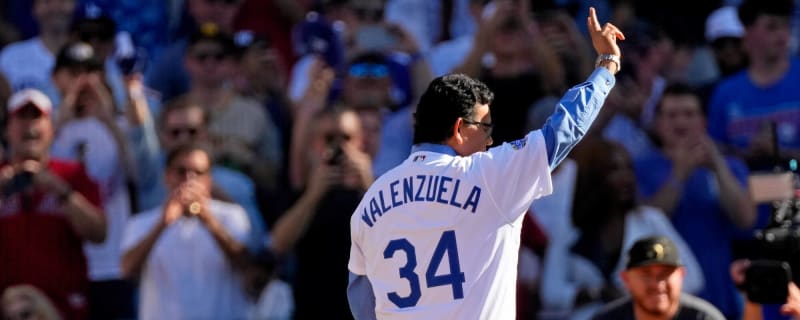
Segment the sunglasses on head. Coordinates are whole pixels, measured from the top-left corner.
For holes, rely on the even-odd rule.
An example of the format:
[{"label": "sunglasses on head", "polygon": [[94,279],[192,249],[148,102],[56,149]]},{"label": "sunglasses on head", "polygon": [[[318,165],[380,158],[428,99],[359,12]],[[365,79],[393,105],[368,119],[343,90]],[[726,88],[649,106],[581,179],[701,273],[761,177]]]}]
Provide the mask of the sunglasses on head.
[{"label": "sunglasses on head", "polygon": [[381,64],[367,63],[360,63],[352,65],[349,69],[349,75],[360,78],[370,77],[375,78],[380,78],[388,76],[389,70],[387,66]]}]

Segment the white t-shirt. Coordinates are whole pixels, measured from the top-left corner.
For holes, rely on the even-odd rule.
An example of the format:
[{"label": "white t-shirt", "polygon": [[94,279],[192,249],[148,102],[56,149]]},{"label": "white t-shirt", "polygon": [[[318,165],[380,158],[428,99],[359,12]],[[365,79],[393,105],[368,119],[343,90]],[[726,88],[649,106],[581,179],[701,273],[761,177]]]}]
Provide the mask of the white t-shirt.
[{"label": "white t-shirt", "polygon": [[[199,219],[182,217],[163,232],[151,251],[144,265],[140,281],[140,294],[139,317],[144,320],[153,319],[245,319],[251,306],[246,297],[240,277],[234,270],[224,253],[204,224]],[[210,211],[219,221],[232,238],[244,244],[250,231],[250,225],[245,212],[239,205],[213,200],[208,203]],[[126,226],[122,242],[122,251],[126,252],[143,240],[153,229],[162,216],[162,206],[134,215]]]},{"label": "white t-shirt", "polygon": [[368,191],[351,218],[351,250],[349,268],[355,275],[366,275],[373,287],[377,317],[383,319],[513,319],[515,315],[517,268],[521,228],[524,215],[534,199],[553,192],[544,139],[540,131],[533,131],[523,139],[466,157],[455,156],[452,150],[445,146],[425,146],[410,155],[405,162],[381,176]]},{"label": "white t-shirt", "polygon": [[64,159],[68,159],[84,163],[88,174],[99,186],[103,208],[107,222],[107,233],[106,240],[100,244],[86,243],[84,247],[88,262],[90,279],[95,281],[121,279],[121,253],[119,248],[123,229],[131,212],[130,197],[126,183],[126,177],[118,146],[109,129],[100,121],[92,117],[71,120],[62,126],[52,144],[52,156]]}]

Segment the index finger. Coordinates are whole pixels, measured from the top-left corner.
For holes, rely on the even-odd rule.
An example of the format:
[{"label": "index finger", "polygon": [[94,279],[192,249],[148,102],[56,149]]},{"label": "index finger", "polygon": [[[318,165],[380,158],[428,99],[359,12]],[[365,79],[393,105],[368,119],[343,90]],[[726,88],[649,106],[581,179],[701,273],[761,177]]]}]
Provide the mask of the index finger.
[{"label": "index finger", "polygon": [[588,24],[590,31],[596,31],[598,32],[602,30],[602,29],[596,15],[596,11],[594,7],[590,7],[589,10],[589,17],[587,18]]}]

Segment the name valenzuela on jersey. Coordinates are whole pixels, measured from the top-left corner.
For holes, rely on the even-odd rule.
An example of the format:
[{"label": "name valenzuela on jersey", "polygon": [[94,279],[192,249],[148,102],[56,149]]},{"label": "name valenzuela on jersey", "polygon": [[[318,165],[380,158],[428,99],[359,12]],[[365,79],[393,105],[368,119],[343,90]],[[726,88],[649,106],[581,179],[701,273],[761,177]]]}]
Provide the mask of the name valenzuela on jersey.
[{"label": "name valenzuela on jersey", "polygon": [[412,202],[435,202],[459,208],[475,214],[481,195],[481,187],[475,186],[462,188],[460,179],[455,179],[449,176],[427,175],[408,176],[400,180],[395,180],[388,184],[388,188],[384,187],[378,191],[377,195],[372,197],[363,208],[361,218],[371,228],[382,215],[386,214],[392,209]]}]

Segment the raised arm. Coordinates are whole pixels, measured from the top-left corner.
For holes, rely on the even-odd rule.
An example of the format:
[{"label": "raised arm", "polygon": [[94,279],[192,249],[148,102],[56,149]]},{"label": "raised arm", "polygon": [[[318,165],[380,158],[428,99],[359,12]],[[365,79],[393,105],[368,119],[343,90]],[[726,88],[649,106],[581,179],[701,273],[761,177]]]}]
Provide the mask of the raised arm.
[{"label": "raised arm", "polygon": [[[593,45],[600,59],[595,70],[587,81],[568,90],[556,107],[555,112],[546,122],[542,129],[547,149],[548,159],[551,169],[557,166],[588,131],[591,124],[597,116],[609,92],[615,83],[614,75],[619,70],[621,53],[616,39],[625,40],[624,36],[618,28],[610,23],[601,26],[596,16],[594,8],[590,8],[590,13],[587,22]],[[612,55],[616,60],[612,59]]]}]

